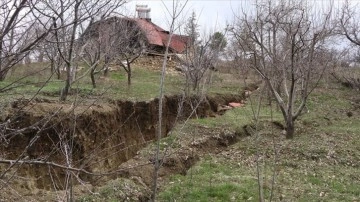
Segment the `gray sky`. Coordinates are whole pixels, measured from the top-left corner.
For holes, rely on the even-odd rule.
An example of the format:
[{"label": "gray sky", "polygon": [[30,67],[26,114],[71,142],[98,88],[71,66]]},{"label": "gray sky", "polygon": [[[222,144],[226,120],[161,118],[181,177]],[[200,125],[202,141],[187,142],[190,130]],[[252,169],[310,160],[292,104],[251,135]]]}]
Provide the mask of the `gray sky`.
[{"label": "gray sky", "polygon": [[[195,11],[201,31],[214,30],[221,30],[225,28],[227,22],[232,22],[233,18],[233,12],[235,12],[239,9],[241,5],[246,4],[252,1],[230,0],[189,0],[185,7],[184,11],[179,19],[179,24],[191,16],[192,11]],[[134,0],[129,2],[126,6],[129,15],[134,17],[135,13],[135,7],[137,4],[148,5],[151,9],[151,13],[150,13],[152,20],[155,24],[159,25],[165,29],[169,28],[168,22],[169,14],[167,14],[165,6],[172,7],[172,0]],[[187,1],[179,1],[184,4]]]},{"label": "gray sky", "polygon": [[[227,23],[232,23],[234,20],[234,13],[239,16],[242,10],[248,12],[254,4],[256,0],[189,0],[182,14],[178,20],[178,24],[184,24],[191,15],[192,11],[195,11],[200,29],[201,35],[208,31],[212,32],[215,31],[223,31]],[[150,14],[153,22],[165,29],[169,30],[169,24],[168,22],[170,18],[165,7],[171,8],[174,0],[130,0],[130,2],[126,4],[126,14],[130,16],[135,16],[135,9],[136,5],[147,5],[151,10]],[[320,13],[320,11],[328,7],[330,0],[303,0],[313,7],[315,14]],[[345,0],[334,0],[334,8],[339,8]],[[353,6],[359,7],[360,0],[350,0]],[[180,0],[183,5],[187,0]]]}]

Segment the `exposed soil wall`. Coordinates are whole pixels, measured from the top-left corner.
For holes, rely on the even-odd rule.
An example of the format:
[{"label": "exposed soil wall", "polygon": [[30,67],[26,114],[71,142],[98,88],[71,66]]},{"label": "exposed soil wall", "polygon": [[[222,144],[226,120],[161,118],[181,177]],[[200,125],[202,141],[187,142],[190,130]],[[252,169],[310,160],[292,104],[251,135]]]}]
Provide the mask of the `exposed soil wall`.
[{"label": "exposed soil wall", "polygon": [[[3,159],[22,160],[26,161],[31,160],[46,162],[52,162],[62,165],[67,165],[94,173],[102,173],[115,170],[124,162],[136,155],[137,151],[155,139],[158,123],[158,98],[150,101],[135,102],[119,100],[100,105],[78,106],[40,101],[18,101],[13,103],[8,112],[8,116],[3,121],[9,121],[5,134],[5,138],[0,147],[0,154]],[[244,95],[219,95],[201,100],[200,104],[195,113],[191,113],[200,101],[198,97],[184,99],[180,96],[164,97],[162,135],[164,138],[174,126],[175,122],[190,116],[205,117],[214,115],[217,111],[219,105],[223,105],[232,102],[238,102],[244,99]],[[27,189],[37,188],[42,189],[64,189],[66,174],[66,169],[46,165],[32,164],[13,164],[15,165],[8,174],[15,171],[18,178],[11,180]],[[99,176],[74,171],[84,181],[95,181]],[[6,169],[11,164],[0,164],[2,170]],[[21,184],[21,177],[27,177],[26,183]]]}]

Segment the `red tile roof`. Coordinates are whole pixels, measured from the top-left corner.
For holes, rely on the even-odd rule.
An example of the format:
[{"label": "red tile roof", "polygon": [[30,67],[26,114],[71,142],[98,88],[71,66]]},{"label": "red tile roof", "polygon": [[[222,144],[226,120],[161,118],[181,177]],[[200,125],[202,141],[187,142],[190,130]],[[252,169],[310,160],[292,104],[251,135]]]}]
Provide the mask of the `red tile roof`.
[{"label": "red tile roof", "polygon": [[[134,20],[140,28],[144,32],[149,44],[154,45],[165,47],[169,38],[170,35],[168,31],[166,31],[160,27],[150,21],[143,19],[138,18]],[[188,40],[188,36],[173,34],[171,40],[169,47],[172,51],[178,53],[182,53],[186,48],[186,47]]]},{"label": "red tile roof", "polygon": [[[134,22],[142,31],[145,35],[147,41],[149,45],[165,48],[168,41],[169,36],[169,32],[163,29],[149,20],[138,18],[114,17],[113,17],[97,22],[87,28],[84,35],[90,35],[96,33],[97,28],[101,30],[100,25],[104,23],[107,24],[119,23],[120,20],[124,20]],[[169,47],[171,52],[177,53],[181,53],[185,51],[186,47],[189,37],[181,35],[173,34]]]}]

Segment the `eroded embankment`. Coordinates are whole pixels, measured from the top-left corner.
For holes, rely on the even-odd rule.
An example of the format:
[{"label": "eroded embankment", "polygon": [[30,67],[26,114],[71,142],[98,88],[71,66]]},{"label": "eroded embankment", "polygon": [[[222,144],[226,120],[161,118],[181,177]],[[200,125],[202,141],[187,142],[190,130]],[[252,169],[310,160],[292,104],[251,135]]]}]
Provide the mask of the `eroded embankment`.
[{"label": "eroded embankment", "polygon": [[[64,189],[67,167],[76,168],[71,170],[82,180],[89,182],[95,182],[98,178],[97,174],[114,171],[124,162],[135,156],[139,150],[155,139],[158,123],[158,99],[144,102],[114,101],[104,104],[83,105],[79,106],[74,105],[40,101],[20,101],[14,102],[8,111],[6,117],[2,118],[3,127],[0,151],[2,162],[0,166],[2,173],[6,173],[2,178],[9,183],[13,183],[26,189]],[[218,106],[227,104],[231,102],[238,102],[244,99],[244,95],[221,95],[200,99],[196,97],[184,99],[180,96],[164,97],[163,112],[162,137],[166,136],[173,127],[176,121],[186,118],[190,115],[201,117],[211,116],[218,112]],[[196,112],[192,114],[193,109],[198,105]],[[8,171],[4,170],[10,166],[14,166]],[[17,162],[6,160],[20,160]],[[16,177],[11,176],[14,172]]]}]

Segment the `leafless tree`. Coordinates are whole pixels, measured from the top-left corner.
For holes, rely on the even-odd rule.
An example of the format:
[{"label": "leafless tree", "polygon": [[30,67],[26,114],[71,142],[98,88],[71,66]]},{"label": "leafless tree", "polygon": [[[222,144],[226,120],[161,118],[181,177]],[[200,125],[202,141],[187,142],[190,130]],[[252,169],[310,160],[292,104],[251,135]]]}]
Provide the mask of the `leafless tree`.
[{"label": "leafless tree", "polygon": [[[344,86],[348,88],[360,90],[360,79],[359,74],[356,73],[357,69],[360,65],[359,66],[358,56],[349,56],[349,52],[353,49],[349,47],[342,51],[336,51],[338,58],[339,61],[342,60],[342,62],[338,63],[332,70],[329,75]],[[359,50],[357,54],[359,54]]]},{"label": "leafless tree", "polygon": [[56,41],[52,41],[53,45],[56,47],[57,53],[62,61],[66,72],[66,78],[65,85],[61,92],[60,100],[66,100],[71,87],[71,85],[75,78],[76,69],[78,65],[76,60],[78,51],[80,49],[79,45],[76,41],[79,35],[81,35],[81,29],[84,25],[89,23],[92,19],[97,17],[101,19],[107,16],[122,5],[126,1],[97,0],[95,1],[89,0],[68,0],[64,1],[55,1],[43,2],[44,12],[43,10],[43,15],[50,17],[53,21],[54,26],[53,39]]},{"label": "leafless tree", "polygon": [[[219,56],[219,54],[224,47],[225,42],[225,38],[222,38],[222,40],[214,44],[214,34],[207,34],[209,35],[203,36],[202,40],[196,39],[191,39],[191,38],[185,53],[183,57],[180,58],[182,66],[182,70],[185,74],[186,82],[185,91],[188,96],[190,93],[190,86],[193,91],[197,91],[199,94],[200,88],[200,84],[207,78],[206,76],[209,70],[214,70]],[[190,36],[198,36],[194,33],[189,35]],[[188,25],[186,26],[196,27],[196,25]],[[195,31],[193,28],[189,30]]]},{"label": "leafless tree", "polygon": [[[356,47],[356,49],[360,50],[360,25],[359,16],[360,14],[357,9],[359,5],[358,6],[358,2],[353,2],[346,0],[342,7],[340,11],[340,15],[338,23],[338,34],[345,37],[350,43]],[[360,89],[360,79],[358,75],[352,73],[351,69],[347,68],[340,71],[334,72],[332,74],[336,79],[346,86],[351,88]],[[359,61],[354,60],[354,64],[359,63]]]},{"label": "leafless tree", "polygon": [[166,7],[167,13],[170,17],[170,22],[169,37],[166,45],[161,72],[161,77],[159,90],[158,125],[156,133],[156,144],[155,153],[154,160],[155,158],[154,168],[153,183],[151,201],[156,201],[156,198],[158,186],[158,179],[159,171],[161,167],[160,156],[160,141],[162,137],[163,119],[163,106],[164,90],[164,86],[166,71],[167,64],[169,52],[169,47],[174,33],[177,29],[176,24],[178,19],[180,15],[183,11],[189,0],[187,0],[182,5],[179,0],[173,0],[171,8]]},{"label": "leafless tree", "polygon": [[[43,46],[45,50],[45,58],[49,61],[51,70],[51,73],[55,75],[57,79],[61,79],[62,66],[63,67],[64,67],[63,60],[61,59],[56,47],[51,43],[45,42],[43,45]],[[55,38],[50,35],[44,39],[46,40],[44,41],[56,41],[53,39]]]},{"label": "leafless tree", "polygon": [[[145,50],[145,36],[137,24],[136,19],[133,19],[125,17],[112,17],[94,23],[88,27],[83,36],[84,50],[84,55],[83,59],[93,68],[96,68],[100,62],[103,64],[99,70],[104,71],[107,75],[109,64],[111,63],[123,67],[127,74],[128,81],[128,85],[131,85],[131,80],[132,72],[131,65]],[[95,71],[91,71],[90,74],[94,85],[94,75]]]},{"label": "leafless tree", "polygon": [[[214,68],[215,60],[216,59],[214,53],[210,48],[210,41],[208,38],[206,41],[202,41],[198,46],[194,46],[192,47],[187,51],[185,60],[183,61],[185,69],[186,81],[187,84],[192,86],[192,90],[199,90],[200,85],[201,81],[205,78],[205,74],[207,73],[209,69]],[[189,92],[189,90],[185,91]]]},{"label": "leafless tree", "polygon": [[52,29],[52,23],[48,21],[41,23],[45,27],[40,31],[34,31],[34,27],[40,24],[39,23],[40,13],[36,12],[36,7],[39,5],[39,1],[34,1],[30,2],[25,0],[18,0],[14,1],[2,1],[0,4],[1,9],[0,16],[0,81],[4,80],[9,70],[25,58],[29,53]]},{"label": "leafless tree", "polygon": [[[98,68],[100,65],[101,59],[105,58],[101,56],[103,56],[102,51],[100,47],[101,46],[101,42],[96,40],[92,40],[90,39],[86,44],[83,49],[82,58],[83,60],[87,65],[90,69],[90,76],[93,88],[96,88],[96,84],[95,75],[99,73],[103,69],[98,70]],[[105,59],[104,62],[105,63],[106,63]]]},{"label": "leafless tree", "polygon": [[309,96],[320,80],[323,72],[329,64],[330,61],[325,60],[322,53],[325,47],[325,42],[332,32],[332,27],[330,23],[331,10],[322,17],[316,17],[311,12],[304,2],[288,0],[289,1],[279,1],[266,0],[266,1],[257,1],[255,15],[248,15],[244,12],[242,17],[237,17],[236,23],[231,31],[241,47],[246,51],[250,53],[253,60],[251,67],[261,76],[279,107],[282,113],[286,127],[286,138],[293,138],[295,130],[294,122],[298,118],[305,106]]},{"label": "leafless tree", "polygon": [[356,8],[358,7],[354,6],[351,6],[351,3],[347,0],[346,1],[341,10],[339,23],[340,33],[341,34],[346,37],[349,41],[355,45],[360,47],[360,23],[358,20],[358,16],[359,14]]},{"label": "leafless tree", "polygon": [[116,64],[121,65],[127,73],[127,77],[128,85],[131,85],[131,80],[132,72],[131,65],[137,58],[141,56],[145,50],[145,44],[144,35],[140,29],[134,23],[123,21],[120,25],[116,27],[115,32],[116,33],[115,40],[117,45],[114,52],[120,54],[116,57]]}]

